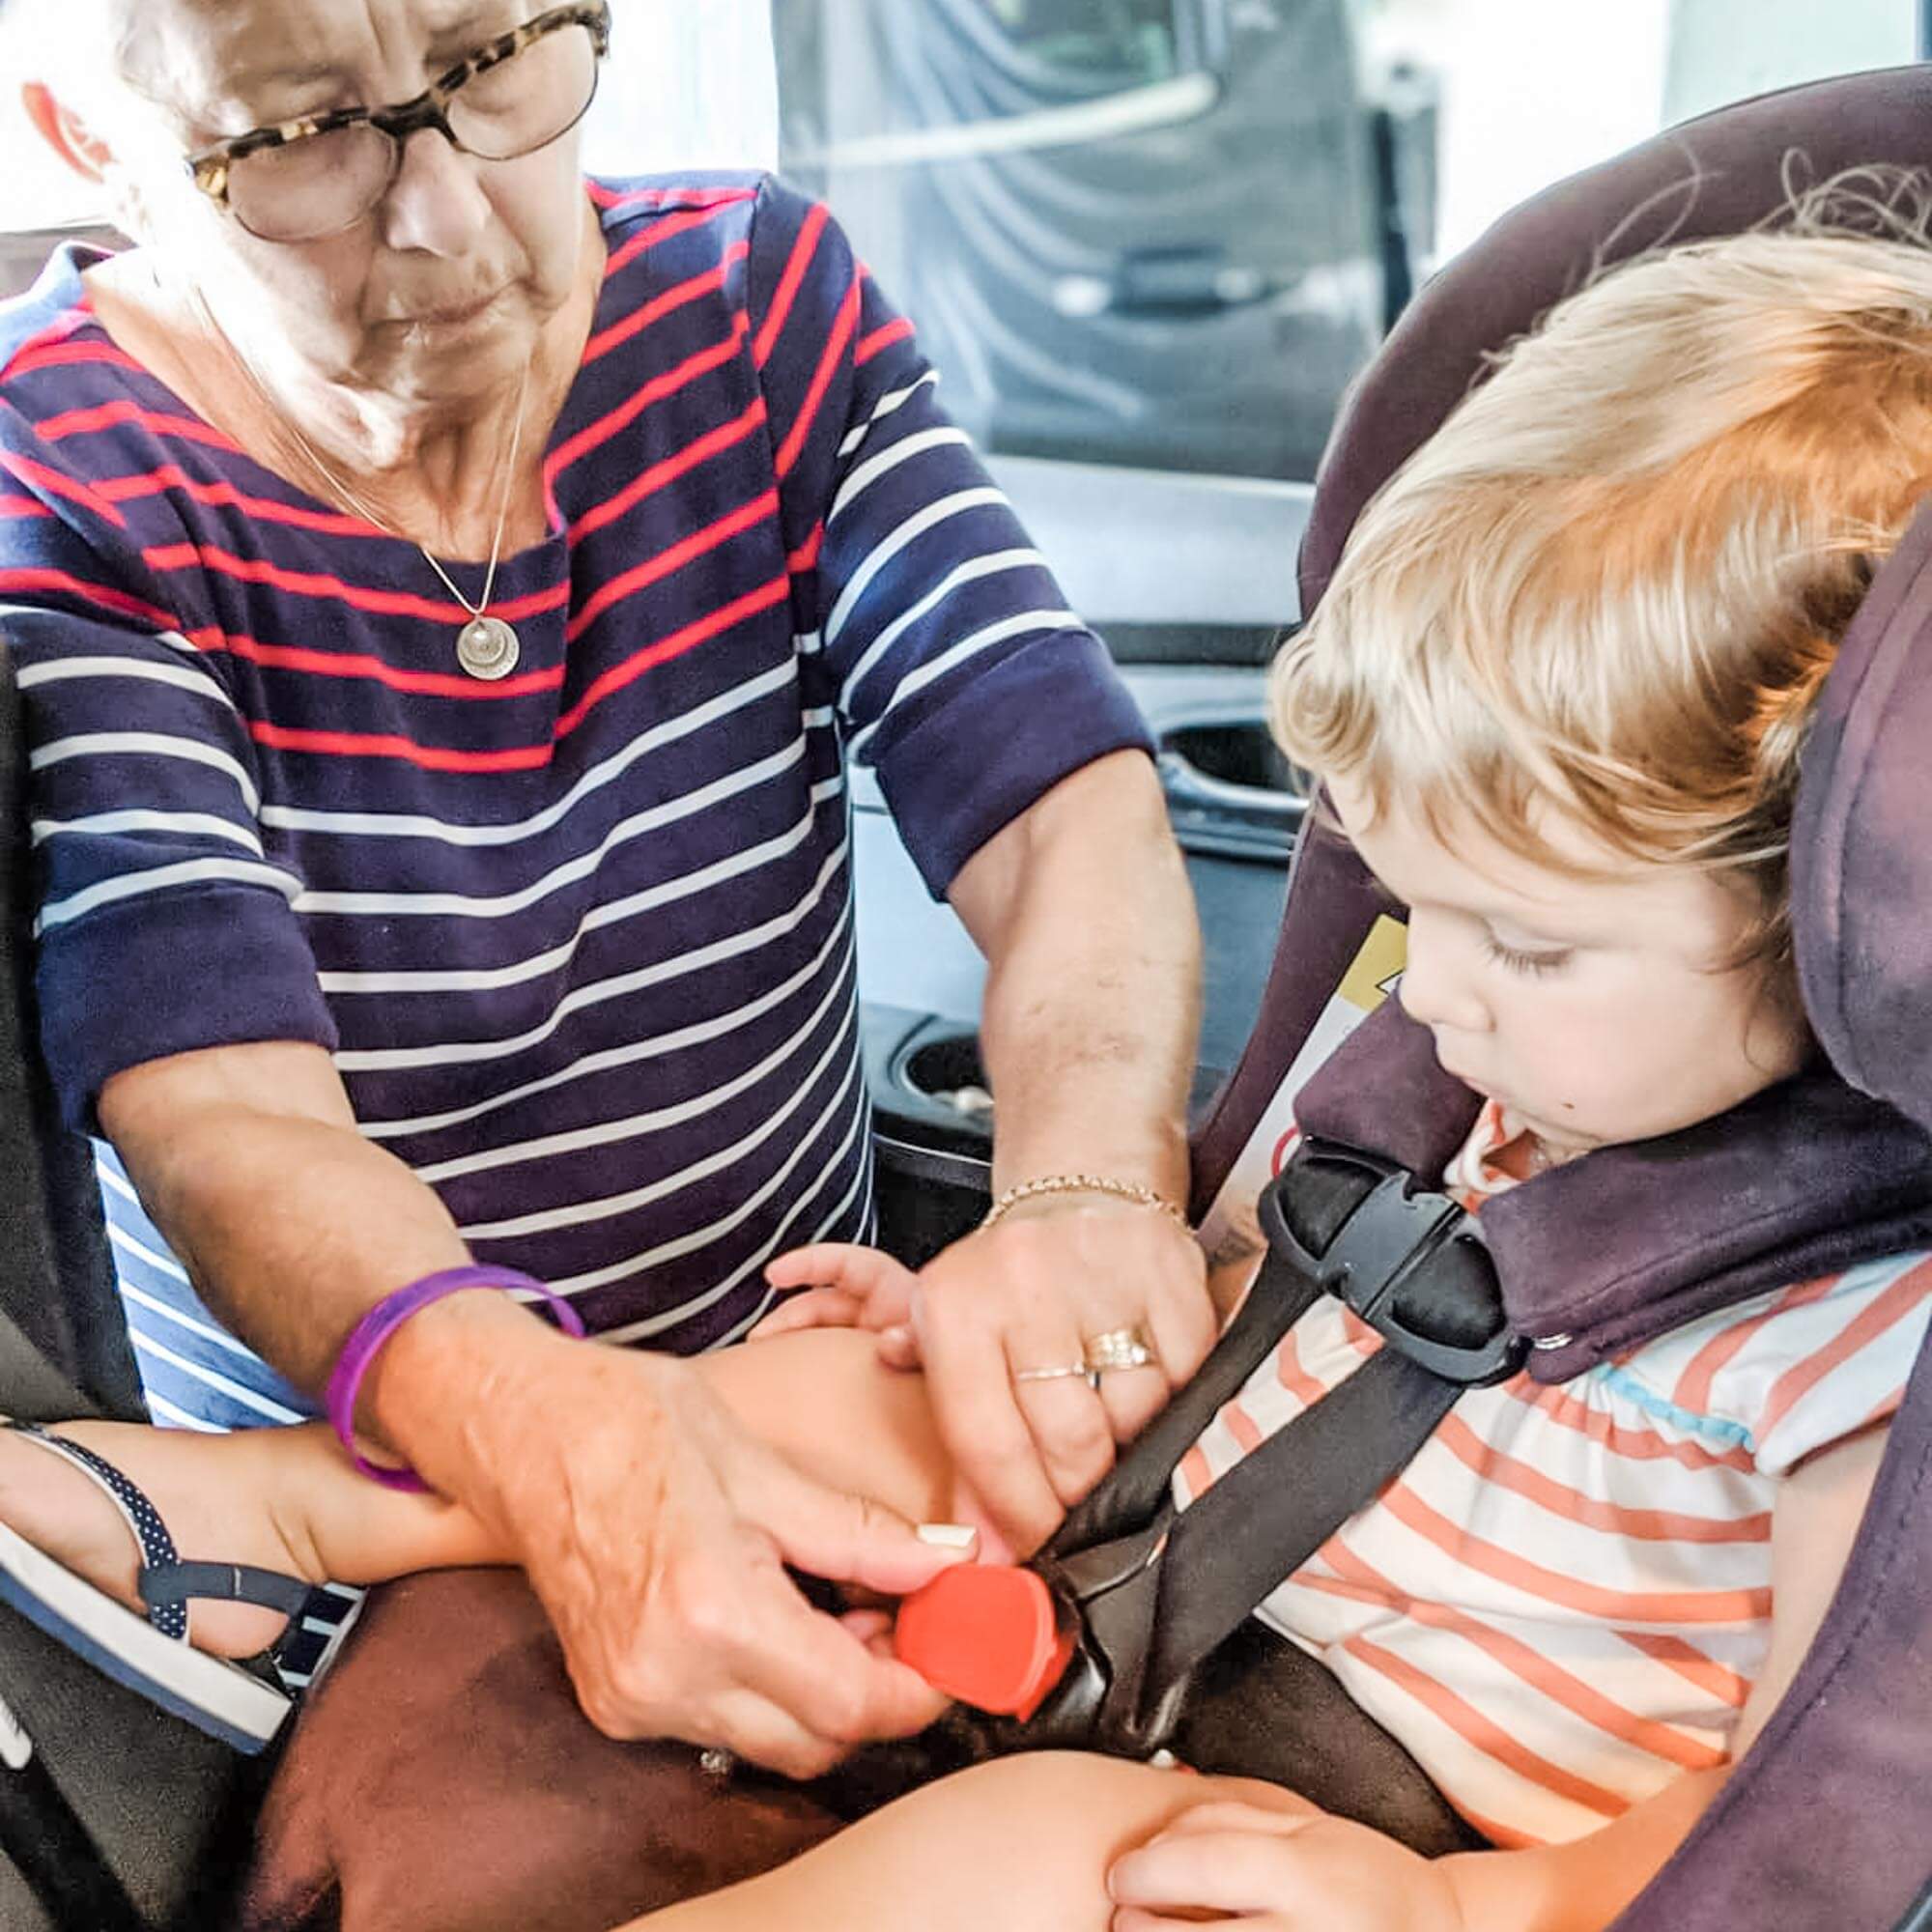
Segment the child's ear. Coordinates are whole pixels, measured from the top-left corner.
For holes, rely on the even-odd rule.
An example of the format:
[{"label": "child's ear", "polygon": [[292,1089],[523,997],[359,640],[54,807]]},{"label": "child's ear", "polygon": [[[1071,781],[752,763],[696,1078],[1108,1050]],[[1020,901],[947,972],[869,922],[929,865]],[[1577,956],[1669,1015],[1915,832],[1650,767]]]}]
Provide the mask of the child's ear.
[{"label": "child's ear", "polygon": [[88,180],[101,183],[112,160],[111,151],[90,131],[86,123],[79,115],[63,105],[43,82],[25,82],[20,93],[27,116],[43,138],[73,170]]}]

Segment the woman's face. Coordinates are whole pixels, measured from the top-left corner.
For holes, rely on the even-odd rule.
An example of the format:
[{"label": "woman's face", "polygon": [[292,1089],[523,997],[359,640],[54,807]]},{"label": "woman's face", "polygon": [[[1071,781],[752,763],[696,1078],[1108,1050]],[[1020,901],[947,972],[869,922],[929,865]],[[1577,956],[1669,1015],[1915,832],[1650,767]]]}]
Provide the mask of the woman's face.
[{"label": "woman's face", "polygon": [[411,99],[476,48],[543,10],[526,0],[142,0],[125,46],[124,76],[138,97],[99,132],[137,200],[141,238],[162,253],[165,270],[191,277],[228,327],[259,339],[269,329],[327,378],[430,407],[489,391],[527,362],[539,329],[571,297],[582,269],[586,227],[575,132],[516,161],[485,161],[458,153],[434,130],[411,138],[389,192],[362,221],[327,239],[290,244],[259,241],[200,192],[182,166],[184,156],[253,129],[341,107],[394,105]]}]

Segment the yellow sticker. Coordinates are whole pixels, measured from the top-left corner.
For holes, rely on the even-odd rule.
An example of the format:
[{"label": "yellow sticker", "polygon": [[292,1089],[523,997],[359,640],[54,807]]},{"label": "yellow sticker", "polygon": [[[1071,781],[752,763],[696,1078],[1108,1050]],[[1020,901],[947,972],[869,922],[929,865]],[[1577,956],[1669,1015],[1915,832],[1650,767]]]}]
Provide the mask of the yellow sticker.
[{"label": "yellow sticker", "polygon": [[1254,1208],[1261,1192],[1278,1170],[1293,1141],[1293,1104],[1305,1081],[1394,990],[1406,962],[1406,927],[1399,921],[1385,914],[1378,918],[1336,990],[1321,1012],[1222,1185],[1201,1230],[1200,1238],[1215,1264],[1257,1250],[1264,1240]]},{"label": "yellow sticker", "polygon": [[1341,997],[1366,1013],[1376,1010],[1393,990],[1406,965],[1406,926],[1387,914],[1378,917],[1337,989]]}]

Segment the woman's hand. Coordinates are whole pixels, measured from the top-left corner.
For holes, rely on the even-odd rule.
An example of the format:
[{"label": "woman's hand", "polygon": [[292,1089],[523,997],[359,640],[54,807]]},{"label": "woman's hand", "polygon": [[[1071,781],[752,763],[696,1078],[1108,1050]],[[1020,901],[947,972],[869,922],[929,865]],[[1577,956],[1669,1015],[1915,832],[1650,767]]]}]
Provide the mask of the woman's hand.
[{"label": "woman's hand", "polygon": [[691,1363],[558,1337],[499,1297],[453,1297],[398,1331],[399,1368],[429,1354],[440,1376],[471,1392],[453,1428],[420,1416],[399,1444],[431,1483],[468,1505],[527,1575],[557,1631],[580,1704],[598,1728],[617,1738],[672,1737],[720,1747],[795,1777],[817,1776],[860,1742],[914,1733],[937,1718],[947,1701],[909,1667],[879,1652],[867,1619],[847,1623],[814,1609],[798,1591],[788,1568],[895,1599],[972,1550],[927,1545],[892,1510],[818,1483],[746,1431]]},{"label": "woman's hand", "polygon": [[878,1335],[880,1359],[891,1367],[909,1370],[920,1367],[920,1354],[912,1319],[912,1298],[918,1276],[883,1251],[856,1244],[824,1242],[790,1251],[768,1265],[765,1278],[776,1289],[795,1292],[752,1330],[748,1339],[756,1341],[813,1327],[849,1327],[867,1329]]},{"label": "woman's hand", "polygon": [[[798,1292],[751,1331],[753,1341],[813,1327],[855,1327],[876,1334],[880,1361],[895,1369],[924,1371],[933,1411],[956,1468],[952,1517],[980,1527],[989,1558],[1037,1549],[1065,1514],[1111,1466],[1117,1442],[1131,1439],[1201,1363],[1218,1331],[1214,1305],[1205,1291],[1203,1255],[1192,1237],[1139,1204],[1098,1195],[1051,1197],[1024,1204],[995,1227],[968,1235],[916,1273],[875,1248],[825,1242],[792,1251],[767,1266],[767,1281]],[[1078,1372],[1015,1381],[1019,1369],[1052,1367],[1076,1371],[1095,1338],[1111,1331],[1145,1335],[1153,1358],[1141,1367],[1107,1371],[1095,1388]]]},{"label": "woman's hand", "polygon": [[[976,1522],[1012,1549],[1034,1550],[1112,1466],[1117,1445],[1135,1436],[1206,1358],[1217,1332],[1201,1249],[1191,1236],[1149,1208],[1100,1195],[1064,1195],[1024,1203],[993,1227],[966,1236],[922,1268],[913,1299],[914,1321],[935,1417],[957,1472],[956,1520]],[[1097,1339],[1119,1333],[1144,1339],[1152,1358],[1138,1367],[1108,1369],[1094,1386],[1080,1371]],[[1023,1371],[1058,1371],[1045,1378]]]},{"label": "woman's hand", "polygon": [[1182,1923],[1237,1923],[1253,1932],[1463,1932],[1464,1923],[1447,1872],[1378,1832],[1307,1806],[1303,1811],[1222,1801],[1196,1805],[1112,1866],[1107,1885],[1116,1906],[1110,1932],[1152,1932]]}]

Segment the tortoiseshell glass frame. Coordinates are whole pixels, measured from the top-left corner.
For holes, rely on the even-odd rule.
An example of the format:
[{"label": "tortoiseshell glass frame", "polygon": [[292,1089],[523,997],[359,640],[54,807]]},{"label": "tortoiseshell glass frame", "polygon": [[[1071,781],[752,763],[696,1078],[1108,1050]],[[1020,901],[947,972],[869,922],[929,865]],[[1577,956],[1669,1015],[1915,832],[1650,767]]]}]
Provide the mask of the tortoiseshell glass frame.
[{"label": "tortoiseshell glass frame", "polygon": [[446,118],[450,100],[467,82],[510,59],[552,33],[576,25],[589,28],[597,60],[609,53],[611,25],[610,0],[582,0],[578,3],[555,7],[487,43],[442,74],[430,88],[411,100],[386,108],[352,108],[300,118],[229,138],[186,158],[185,165],[198,187],[228,213],[234,213],[230,197],[230,176],[233,164],[252,154],[365,124],[388,135],[399,166],[403,142],[417,132],[433,129],[441,133],[461,152],[467,152]]}]

